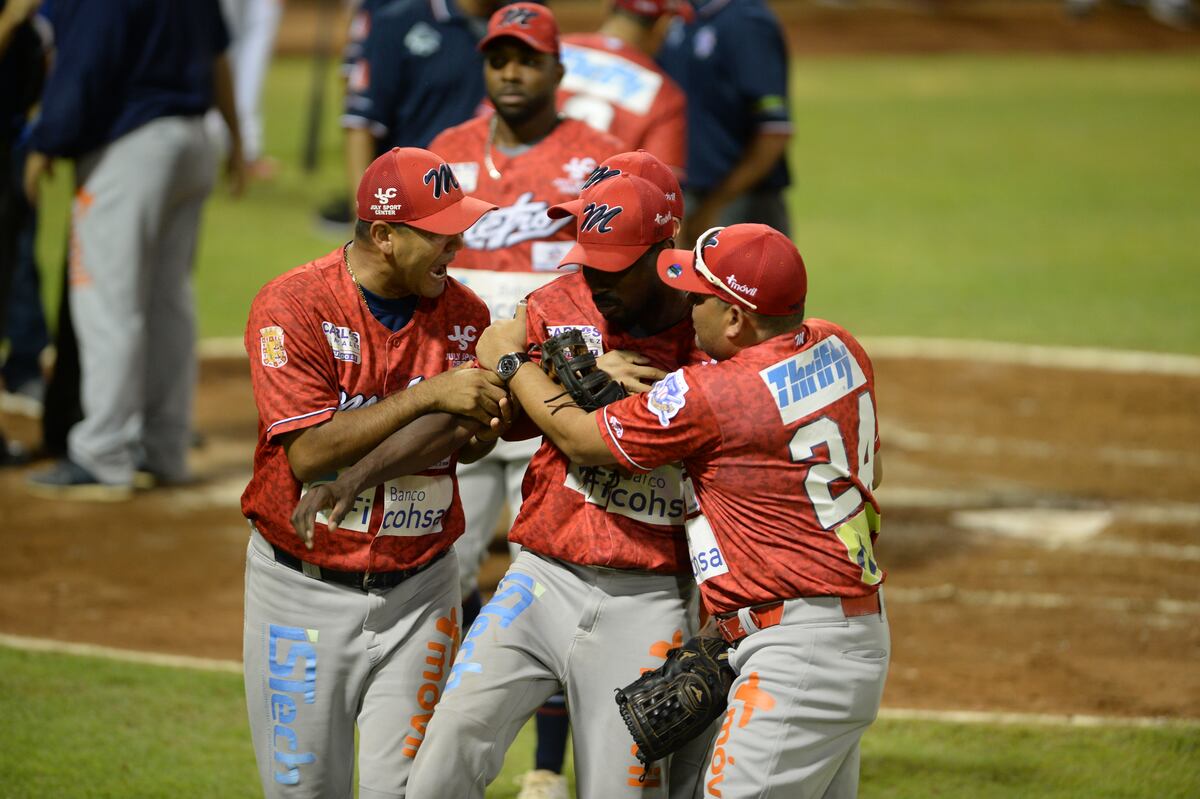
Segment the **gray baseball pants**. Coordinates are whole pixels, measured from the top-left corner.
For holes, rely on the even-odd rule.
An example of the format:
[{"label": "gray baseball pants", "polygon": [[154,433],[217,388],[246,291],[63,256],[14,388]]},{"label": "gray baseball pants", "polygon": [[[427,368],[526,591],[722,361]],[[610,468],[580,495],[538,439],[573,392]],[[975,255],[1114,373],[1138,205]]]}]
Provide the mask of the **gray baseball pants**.
[{"label": "gray baseball pants", "polygon": [[359,799],[403,799],[411,766],[447,677],[459,635],[460,602],[454,553],[389,590],[364,592],[309,577],[275,561],[270,544],[255,531],[248,546],[245,577],[244,678],[251,733],[264,795],[281,799],[353,797],[356,726],[358,733]]},{"label": "gray baseball pants", "polygon": [[187,478],[186,460],[195,380],[195,314],[191,275],[202,206],[214,184],[216,163],[201,117],[162,117],[77,160],[69,276],[71,312],[79,344],[83,420],[68,433],[68,454],[104,483],[129,484],[139,462],[165,481]]},{"label": "gray baseball pants", "polygon": [[[695,621],[688,602],[696,588],[690,576],[677,577],[583,566],[547,558],[523,549],[466,636],[415,764],[409,785],[411,799],[479,799],[501,769],[507,750],[524,724],[549,697],[565,688],[572,724],[577,795],[586,799],[667,798],[670,762],[655,763],[644,773],[634,754],[634,743],[614,703],[614,690],[635,680],[645,670],[661,665],[670,646],[676,646],[695,632]],[[698,739],[696,749],[703,753],[709,741]],[[701,754],[689,763],[692,769],[704,758]],[[695,771],[683,784],[694,785]]]}]

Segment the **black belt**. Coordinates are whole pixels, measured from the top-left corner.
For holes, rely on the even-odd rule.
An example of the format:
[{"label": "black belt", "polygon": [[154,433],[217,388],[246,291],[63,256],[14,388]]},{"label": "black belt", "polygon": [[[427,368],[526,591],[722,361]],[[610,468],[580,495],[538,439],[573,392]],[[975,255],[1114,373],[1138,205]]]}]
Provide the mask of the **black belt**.
[{"label": "black belt", "polygon": [[351,572],[329,569],[306,562],[282,549],[272,545],[275,561],[281,564],[315,579],[338,584],[366,593],[371,590],[386,590],[394,587],[409,578],[427,569],[442,559],[450,551],[448,547],[426,563],[409,569],[385,572]]}]

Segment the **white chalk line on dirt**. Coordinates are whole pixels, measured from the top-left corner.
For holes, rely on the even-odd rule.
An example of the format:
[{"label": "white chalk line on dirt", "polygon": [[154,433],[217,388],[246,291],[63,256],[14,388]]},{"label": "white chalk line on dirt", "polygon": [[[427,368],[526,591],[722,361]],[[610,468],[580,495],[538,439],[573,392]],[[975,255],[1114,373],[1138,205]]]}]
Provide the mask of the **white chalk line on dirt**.
[{"label": "white chalk line on dirt", "polygon": [[[894,708],[885,708],[878,713],[881,719],[903,721],[927,721],[947,723],[1093,727],[1200,727],[1200,720],[1159,717],[1109,717],[1074,714],[1037,714],[1006,712],[966,711],[947,711]],[[226,673],[242,674],[242,665],[239,661],[203,658],[128,650],[103,646],[11,635],[0,633],[0,646],[23,651],[93,657],[136,664]]]},{"label": "white chalk line on dirt", "polygon": [[[864,337],[861,342],[872,358],[917,358],[941,360],[959,360],[1068,369],[1125,373],[1153,373],[1169,375],[1200,376],[1200,356],[1095,348],[1032,345],[976,340],[903,337]],[[245,358],[246,354],[242,339],[233,337],[202,339],[198,348],[201,357],[218,359]]]},{"label": "white chalk line on dirt", "polygon": [[973,606],[1036,609],[1083,609],[1125,614],[1154,614],[1168,616],[1200,616],[1200,602],[1162,598],[1145,598],[1107,597],[1092,595],[1075,596],[1062,594],[1019,591],[998,591],[965,589],[949,583],[919,588],[903,588],[889,587],[886,591],[886,599],[906,604],[918,604],[948,602]]}]

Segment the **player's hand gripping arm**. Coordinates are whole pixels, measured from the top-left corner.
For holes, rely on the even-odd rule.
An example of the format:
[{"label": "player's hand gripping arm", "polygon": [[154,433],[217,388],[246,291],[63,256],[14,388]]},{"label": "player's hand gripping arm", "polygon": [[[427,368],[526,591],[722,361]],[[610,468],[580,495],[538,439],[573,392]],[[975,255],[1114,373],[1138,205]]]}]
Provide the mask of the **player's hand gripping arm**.
[{"label": "player's hand gripping arm", "polygon": [[313,549],[316,516],[319,512],[329,510],[328,529],[336,530],[345,516],[351,509],[358,494],[390,479],[423,471],[473,440],[481,425],[465,418],[443,413],[432,413],[421,417],[391,435],[355,464],[341,472],[336,481],[313,486],[301,499],[291,515],[292,527],[308,549]]},{"label": "player's hand gripping arm", "polygon": [[[582,466],[615,464],[616,460],[602,439],[594,414],[577,407],[559,407],[555,413],[553,400],[562,395],[562,389],[535,364],[527,363],[521,366],[509,382],[508,388],[525,413],[572,462]],[[519,307],[516,319],[493,322],[481,336],[477,344],[476,355],[481,365],[493,370],[499,358],[506,353],[524,350],[526,341],[526,321],[523,307]]]},{"label": "player's hand gripping arm", "polygon": [[597,359],[597,367],[607,373],[630,393],[642,393],[650,390],[654,383],[666,376],[666,372],[650,365],[650,360],[642,354],[626,350],[611,350],[606,352]]},{"label": "player's hand gripping arm", "polygon": [[371,406],[338,412],[325,422],[281,437],[292,470],[299,481],[308,482],[357,462],[389,436],[424,414],[438,411],[468,418],[488,430],[495,420],[503,420],[507,412],[501,407],[508,399],[501,379],[489,370],[464,367],[439,374],[396,393]]}]

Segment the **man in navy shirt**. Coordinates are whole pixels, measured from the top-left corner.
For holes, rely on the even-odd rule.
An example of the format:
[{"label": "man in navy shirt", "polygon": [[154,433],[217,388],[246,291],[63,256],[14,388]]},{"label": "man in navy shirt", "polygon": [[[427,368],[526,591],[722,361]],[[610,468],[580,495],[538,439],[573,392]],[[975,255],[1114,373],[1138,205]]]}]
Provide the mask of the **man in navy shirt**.
[{"label": "man in navy shirt", "polygon": [[25,171],[26,192],[32,197],[54,158],[73,158],[77,190],[72,209],[72,243],[69,275],[71,312],[79,340],[83,420],[70,430],[67,457],[49,471],[31,476],[30,487],[37,493],[101,500],[123,499],[131,495],[135,468],[169,483],[186,479],[191,406],[195,382],[195,313],[190,281],[201,208],[212,187],[216,163],[201,118],[215,100],[231,132],[230,174],[235,191],[242,183],[241,149],[229,71],[224,58],[228,35],[216,0],[58,0],[55,6],[57,58],[42,97],[41,116],[34,124]]},{"label": "man in navy shirt", "polygon": [[[477,48],[492,12],[503,3],[496,0],[365,0],[355,17],[346,54],[354,60],[348,66],[345,110],[340,122],[344,129],[349,196],[353,196],[365,168],[381,153],[393,147],[426,147],[439,132],[469,119],[483,102],[482,57]],[[322,208],[322,217],[334,222],[335,207]],[[350,222],[348,202],[344,221]]]},{"label": "man in navy shirt", "polygon": [[682,240],[692,242],[712,226],[749,222],[764,223],[788,233],[788,217],[781,192],[790,183],[785,156],[792,129],[788,104],[787,77],[788,68],[787,49],[778,21],[763,0],[691,0],[697,11],[694,22],[675,24],[657,58],[662,66],[686,93],[689,136],[685,208],[689,209]]}]

